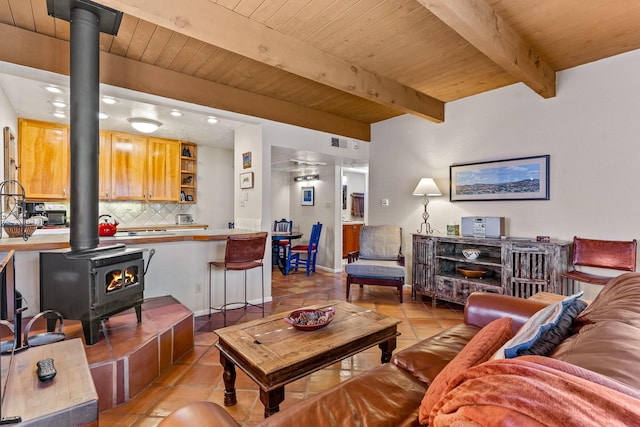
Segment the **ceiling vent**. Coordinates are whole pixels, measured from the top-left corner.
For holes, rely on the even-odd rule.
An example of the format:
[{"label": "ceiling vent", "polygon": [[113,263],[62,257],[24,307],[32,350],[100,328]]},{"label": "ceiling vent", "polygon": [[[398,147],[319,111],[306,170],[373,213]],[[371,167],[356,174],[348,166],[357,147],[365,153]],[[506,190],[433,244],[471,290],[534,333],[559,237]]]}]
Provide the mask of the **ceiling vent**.
[{"label": "ceiling vent", "polygon": [[331,146],[334,147],[338,148],[342,148],[346,149],[348,147],[347,140],[345,139],[341,139],[336,137],[332,137],[331,140]]}]

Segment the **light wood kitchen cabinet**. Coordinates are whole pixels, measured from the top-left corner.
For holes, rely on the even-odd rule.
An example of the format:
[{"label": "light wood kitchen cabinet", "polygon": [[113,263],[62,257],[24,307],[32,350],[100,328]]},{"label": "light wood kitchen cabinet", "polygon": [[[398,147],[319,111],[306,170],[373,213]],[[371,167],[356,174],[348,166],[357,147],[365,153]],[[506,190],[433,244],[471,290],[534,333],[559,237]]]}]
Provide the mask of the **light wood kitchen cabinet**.
[{"label": "light wood kitchen cabinet", "polygon": [[[165,202],[180,202],[182,191],[186,203],[195,203],[196,187],[196,145],[188,142],[142,136],[120,132],[101,130],[99,134],[99,200]],[[69,199],[70,162],[69,145],[69,126],[20,118],[19,123],[18,148],[18,179],[25,189],[27,199],[40,201]],[[189,147],[189,156],[182,156],[184,147]]]},{"label": "light wood kitchen cabinet", "polygon": [[18,161],[18,181],[24,186],[26,198],[32,200],[64,200],[69,198],[69,129],[66,125],[23,119],[19,119],[18,147],[19,152]]},{"label": "light wood kitchen cabinet", "polygon": [[[413,234],[412,289],[413,299],[419,293],[430,296],[435,307],[437,299],[463,304],[472,292],[484,292],[505,294],[523,298],[527,298],[538,292],[561,293],[561,275],[567,268],[571,243],[564,241],[538,242],[534,239],[511,238],[499,239],[460,237],[444,237]],[[462,251],[471,248],[480,250],[480,255],[473,260],[465,258]],[[472,277],[460,270],[485,272],[479,277]]]},{"label": "light wood kitchen cabinet", "polygon": [[156,138],[149,138],[135,135],[112,132],[111,137],[111,200],[166,201],[180,201],[180,145],[179,141]]},{"label": "light wood kitchen cabinet", "polygon": [[108,131],[100,131],[99,138],[99,194],[99,200],[110,200],[111,194],[111,133]]},{"label": "light wood kitchen cabinet", "polygon": [[111,135],[111,200],[130,200],[147,201],[147,137],[123,133],[113,132]]},{"label": "light wood kitchen cabinet", "polygon": [[348,253],[355,251],[359,251],[359,242],[360,230],[363,224],[358,223],[356,224],[343,224],[342,228],[343,234],[343,249],[342,258],[347,258]]},{"label": "light wood kitchen cabinet", "polygon": [[180,154],[181,146],[179,141],[155,138],[149,138],[147,148],[148,152],[147,197],[148,201],[180,201]]}]

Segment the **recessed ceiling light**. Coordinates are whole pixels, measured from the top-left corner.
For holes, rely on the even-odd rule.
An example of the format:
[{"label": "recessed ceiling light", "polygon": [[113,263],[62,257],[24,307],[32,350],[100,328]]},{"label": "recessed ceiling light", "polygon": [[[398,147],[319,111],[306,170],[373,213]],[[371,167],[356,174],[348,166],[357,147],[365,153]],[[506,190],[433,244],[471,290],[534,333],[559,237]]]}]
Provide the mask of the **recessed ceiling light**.
[{"label": "recessed ceiling light", "polygon": [[47,85],[49,86],[45,86],[45,89],[50,92],[53,93],[61,93],[63,92],[62,89],[56,86],[52,85]]},{"label": "recessed ceiling light", "polygon": [[117,103],[118,102],[115,98],[107,96],[103,96],[102,98],[102,102],[106,103],[104,104],[112,105]]},{"label": "recessed ceiling light", "polygon": [[66,116],[65,112],[57,111],[51,114],[54,114],[52,115],[58,118],[65,118]]},{"label": "recessed ceiling light", "polygon": [[207,121],[207,122],[211,124],[215,124],[219,122],[219,121],[216,117],[212,116],[210,116],[206,119]]},{"label": "recessed ceiling light", "polygon": [[56,100],[51,102],[55,107],[61,108],[65,108],[67,106],[65,102],[58,100]]},{"label": "recessed ceiling light", "polygon": [[109,114],[101,112],[98,114],[98,118],[101,119],[106,119],[110,118]]},{"label": "recessed ceiling light", "polygon": [[173,110],[169,113],[174,117],[179,117],[183,116],[183,112],[182,114],[181,112],[177,110]]},{"label": "recessed ceiling light", "polygon": [[126,120],[131,124],[131,126],[135,129],[143,133],[150,133],[155,132],[161,125],[162,127],[162,123],[156,120],[145,118],[130,118]]}]

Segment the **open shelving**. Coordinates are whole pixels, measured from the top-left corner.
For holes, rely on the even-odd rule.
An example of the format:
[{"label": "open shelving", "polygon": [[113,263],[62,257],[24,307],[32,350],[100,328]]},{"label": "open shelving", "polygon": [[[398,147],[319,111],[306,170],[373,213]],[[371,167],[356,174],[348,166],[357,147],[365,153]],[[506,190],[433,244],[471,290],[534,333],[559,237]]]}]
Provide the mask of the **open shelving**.
[{"label": "open shelving", "polygon": [[189,142],[182,141],[181,144],[181,187],[180,185],[181,192],[180,203],[196,203],[197,187],[197,145]]}]

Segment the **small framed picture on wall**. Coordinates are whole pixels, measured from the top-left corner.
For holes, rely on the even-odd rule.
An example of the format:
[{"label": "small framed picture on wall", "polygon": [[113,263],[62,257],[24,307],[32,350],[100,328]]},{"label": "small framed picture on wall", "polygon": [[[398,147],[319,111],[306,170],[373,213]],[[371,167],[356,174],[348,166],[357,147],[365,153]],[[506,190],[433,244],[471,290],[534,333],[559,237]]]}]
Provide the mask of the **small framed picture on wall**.
[{"label": "small framed picture on wall", "polygon": [[240,176],[240,188],[243,189],[250,189],[254,187],[253,176],[253,172],[247,172],[245,173],[241,173]]},{"label": "small framed picture on wall", "polygon": [[242,154],[243,165],[243,169],[251,168],[252,162],[252,156],[251,152],[247,152]]},{"label": "small framed picture on wall", "polygon": [[304,206],[313,206],[314,204],[314,187],[302,187],[301,192],[301,205]]}]

